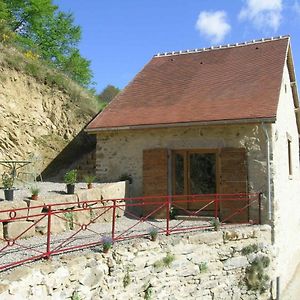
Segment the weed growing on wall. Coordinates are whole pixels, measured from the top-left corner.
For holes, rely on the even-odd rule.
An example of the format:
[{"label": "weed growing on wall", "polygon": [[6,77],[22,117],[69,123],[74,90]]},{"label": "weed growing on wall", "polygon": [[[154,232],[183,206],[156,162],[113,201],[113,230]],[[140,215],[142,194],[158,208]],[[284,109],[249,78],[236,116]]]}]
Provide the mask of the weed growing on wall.
[{"label": "weed growing on wall", "polygon": [[251,290],[258,291],[261,293],[265,292],[268,288],[269,284],[269,277],[266,273],[266,271],[270,263],[270,259],[269,258],[265,256],[260,256],[262,257],[257,257],[246,270],[245,279],[246,284],[248,289]]},{"label": "weed growing on wall", "polygon": [[244,248],[243,247],[241,251],[242,255],[247,255],[251,253],[257,252],[258,250],[258,245],[256,244],[253,244],[246,246]]}]

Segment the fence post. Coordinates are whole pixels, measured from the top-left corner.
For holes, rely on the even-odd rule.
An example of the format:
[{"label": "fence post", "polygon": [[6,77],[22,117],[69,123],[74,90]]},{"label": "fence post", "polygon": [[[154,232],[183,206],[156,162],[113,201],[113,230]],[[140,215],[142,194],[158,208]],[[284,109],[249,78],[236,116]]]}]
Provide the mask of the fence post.
[{"label": "fence post", "polygon": [[260,192],[258,197],[259,207],[259,224],[261,225],[262,224],[261,211],[261,205],[263,193],[261,192]]},{"label": "fence post", "polygon": [[48,207],[47,218],[48,218],[47,231],[47,243],[46,248],[47,246],[46,254],[46,258],[49,259],[51,254],[51,248],[50,250],[51,242],[51,221],[52,209],[50,204]]},{"label": "fence post", "polygon": [[113,200],[113,209],[112,224],[112,239],[114,242],[115,234],[115,228],[116,212],[116,200]]},{"label": "fence post", "polygon": [[172,196],[168,195],[166,203],[166,235],[170,235],[170,209],[171,201],[171,197]]}]

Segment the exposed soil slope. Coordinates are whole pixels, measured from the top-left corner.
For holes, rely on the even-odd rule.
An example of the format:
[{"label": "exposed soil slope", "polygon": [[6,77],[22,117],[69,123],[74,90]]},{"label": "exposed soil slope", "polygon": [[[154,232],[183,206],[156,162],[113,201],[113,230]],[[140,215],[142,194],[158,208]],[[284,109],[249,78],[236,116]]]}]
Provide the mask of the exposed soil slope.
[{"label": "exposed soil slope", "polygon": [[[33,154],[41,159],[38,167],[40,172],[64,149],[91,119],[97,112],[97,108],[93,99],[85,91],[69,80],[65,82],[69,84],[70,89],[68,90],[53,83],[43,82],[40,77],[30,76],[26,70],[18,67],[17,65],[14,67],[8,63],[5,55],[10,55],[11,62],[13,58],[9,53],[5,54],[1,46],[0,63],[0,160],[7,159],[27,159]],[[21,54],[17,54],[19,61]]]}]

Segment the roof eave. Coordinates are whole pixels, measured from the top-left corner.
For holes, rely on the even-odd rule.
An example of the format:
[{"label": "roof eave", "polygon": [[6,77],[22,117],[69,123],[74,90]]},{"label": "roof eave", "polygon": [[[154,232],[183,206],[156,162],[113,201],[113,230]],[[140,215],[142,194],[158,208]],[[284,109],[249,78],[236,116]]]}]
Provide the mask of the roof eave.
[{"label": "roof eave", "polygon": [[274,115],[273,117],[251,118],[245,119],[223,120],[208,121],[190,122],[171,123],[165,124],[153,124],[135,125],[121,126],[111,127],[89,128],[85,128],[84,131],[90,134],[95,134],[98,132],[110,131],[125,130],[145,129],[160,128],[174,128],[178,127],[197,126],[221,125],[227,125],[244,124],[265,123],[273,123],[276,121],[276,117]]}]

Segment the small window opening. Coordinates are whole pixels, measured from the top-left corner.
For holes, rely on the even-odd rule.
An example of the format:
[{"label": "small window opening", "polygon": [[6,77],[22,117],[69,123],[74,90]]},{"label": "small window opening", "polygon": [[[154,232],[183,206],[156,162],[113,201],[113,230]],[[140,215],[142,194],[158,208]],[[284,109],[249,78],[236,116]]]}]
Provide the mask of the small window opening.
[{"label": "small window opening", "polygon": [[292,140],[288,139],[288,162],[289,174],[291,177],[292,173],[292,160],[291,145],[291,141]]},{"label": "small window opening", "polygon": [[285,93],[287,93],[287,85],[285,83]]}]

